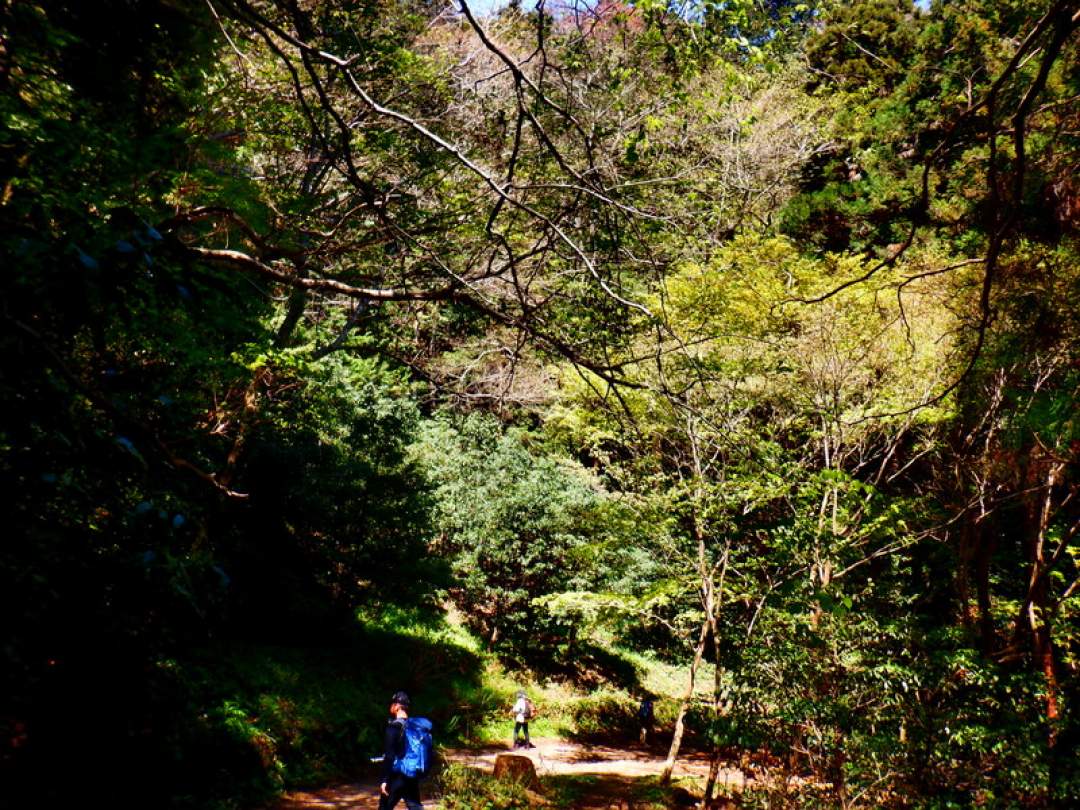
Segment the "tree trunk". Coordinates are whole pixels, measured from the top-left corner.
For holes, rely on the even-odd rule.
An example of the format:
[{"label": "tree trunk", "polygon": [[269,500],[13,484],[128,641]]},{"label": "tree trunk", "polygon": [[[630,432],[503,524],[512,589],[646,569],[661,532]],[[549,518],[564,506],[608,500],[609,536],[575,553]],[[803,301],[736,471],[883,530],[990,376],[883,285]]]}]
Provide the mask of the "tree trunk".
[{"label": "tree trunk", "polygon": [[[717,600],[715,596],[716,589],[722,594],[726,575],[731,543],[729,538],[723,557],[718,587],[712,578],[709,582],[710,591],[713,595],[707,617],[713,641],[714,665],[713,714],[714,723],[718,723],[722,712],[721,689],[721,655],[719,631],[717,616]],[[710,768],[704,794],[704,801],[707,806],[711,798],[718,777],[720,754],[719,746],[714,741],[711,754]]]},{"label": "tree trunk", "polygon": [[661,784],[667,786],[670,782],[675,762],[678,755],[685,729],[685,715],[694,691],[697,671],[702,659],[708,636],[710,624],[706,618],[702,625],[694,656],[691,665],[687,687],[681,699],[672,740],[661,778]]},{"label": "tree trunk", "polygon": [[[1056,742],[1056,727],[1060,712],[1048,600],[1049,574],[1058,556],[1056,552],[1047,559],[1046,540],[1054,511],[1054,492],[1065,469],[1064,462],[1053,460],[1045,470],[1045,480],[1034,490],[1041,493],[1041,497],[1028,496],[1029,520],[1031,524],[1028,545],[1030,570],[1027,594],[1015,624],[1014,642],[1018,647],[1024,633],[1030,637],[1033,669],[1041,674],[1045,681],[1046,699],[1045,715],[1048,745],[1052,748]],[[1033,459],[1032,464],[1039,471],[1030,473],[1029,480],[1034,484],[1037,474],[1041,479],[1042,473]]]},{"label": "tree trunk", "polygon": [[[711,611],[708,619],[713,640],[714,662],[713,719],[716,723],[721,715],[721,667],[718,625],[715,615],[715,611]],[[712,796],[718,776],[720,755],[720,748],[714,741],[711,754],[710,767],[703,798],[705,805],[708,806]]]},{"label": "tree trunk", "polygon": [[1036,657],[1037,665],[1041,668],[1046,688],[1046,717],[1048,746],[1054,748],[1057,737],[1057,726],[1060,713],[1058,694],[1058,682],[1055,670],[1054,651],[1050,628],[1045,619],[1035,632]]},{"label": "tree trunk", "polygon": [[[711,629],[717,664],[714,689],[714,709],[718,706],[719,694],[719,644],[716,619],[716,569],[710,565],[706,545],[706,532],[702,520],[700,508],[705,496],[704,488],[702,484],[704,472],[693,420],[687,416],[687,432],[692,452],[694,489],[691,504],[691,513],[697,549],[697,561],[703,607],[705,616],[691,666],[687,688],[680,705],[672,741],[661,779],[661,784],[667,785],[670,781],[685,729],[685,715],[694,691],[697,671],[703,657],[708,636]],[[724,553],[720,584],[722,590],[727,567],[727,561],[731,541]]]},{"label": "tree trunk", "polygon": [[976,537],[976,528],[972,521],[965,521],[962,526],[959,539],[958,562],[955,578],[956,591],[961,611],[961,619],[966,629],[974,635],[977,622],[971,598],[969,574],[978,541]]},{"label": "tree trunk", "polygon": [[992,532],[987,532],[979,526],[974,561],[974,566],[979,614],[979,630],[983,654],[988,657],[992,655],[997,646],[997,639],[992,610],[992,604],[990,588],[990,562],[994,549]]},{"label": "tree trunk", "polygon": [[[295,331],[305,311],[308,300],[308,293],[306,289],[297,287],[292,289],[289,295],[288,307],[284,318],[276,334],[274,341],[274,347],[279,349],[291,347]],[[301,278],[308,278],[308,273],[303,264],[298,263],[296,267],[297,276]]]}]

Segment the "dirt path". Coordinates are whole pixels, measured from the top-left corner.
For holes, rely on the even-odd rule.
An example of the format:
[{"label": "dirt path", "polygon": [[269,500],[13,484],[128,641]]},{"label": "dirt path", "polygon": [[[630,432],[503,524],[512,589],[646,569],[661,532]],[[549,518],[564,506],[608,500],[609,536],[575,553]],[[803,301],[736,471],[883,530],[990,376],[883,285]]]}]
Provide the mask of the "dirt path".
[{"label": "dirt path", "polygon": [[[535,748],[519,752],[534,760],[539,776],[593,775],[623,779],[633,779],[660,774],[663,770],[665,751],[585,745],[556,738],[534,739]],[[289,793],[272,810],[354,810],[376,810],[378,785],[373,781],[346,784],[315,791]],[[508,746],[479,749],[456,749],[442,752],[445,759],[491,772],[497,754],[509,751]],[[707,757],[691,755],[678,760],[673,777],[707,777],[709,765]],[[738,790],[745,786],[746,779],[740,771],[733,769],[721,769],[719,784]],[[427,800],[424,807],[437,810],[438,804]]]},{"label": "dirt path", "polygon": [[[661,774],[666,753],[648,749],[585,745],[556,738],[534,739],[537,748],[515,752],[531,757],[540,776],[583,775],[589,774],[604,775],[608,774],[634,778]],[[446,752],[449,760],[491,770],[497,754],[509,751],[505,746],[478,750],[463,750]],[[691,755],[678,759],[673,777],[690,776],[707,777],[709,767],[708,757]],[[743,776],[740,771],[727,769],[721,772],[719,781],[743,788]]]}]

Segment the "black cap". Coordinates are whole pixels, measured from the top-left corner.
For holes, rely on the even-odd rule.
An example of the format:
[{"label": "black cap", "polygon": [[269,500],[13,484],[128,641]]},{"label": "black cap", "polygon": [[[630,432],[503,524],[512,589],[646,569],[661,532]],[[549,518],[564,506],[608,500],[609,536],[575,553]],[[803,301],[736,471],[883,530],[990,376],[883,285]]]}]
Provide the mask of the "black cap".
[{"label": "black cap", "polygon": [[394,693],[390,702],[398,704],[405,708],[410,707],[410,699],[406,692],[399,691]]}]

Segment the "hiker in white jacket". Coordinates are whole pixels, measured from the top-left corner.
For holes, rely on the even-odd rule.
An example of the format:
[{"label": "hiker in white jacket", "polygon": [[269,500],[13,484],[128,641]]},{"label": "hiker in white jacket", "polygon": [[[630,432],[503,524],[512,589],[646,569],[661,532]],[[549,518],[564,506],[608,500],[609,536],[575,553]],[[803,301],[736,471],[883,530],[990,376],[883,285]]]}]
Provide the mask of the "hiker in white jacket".
[{"label": "hiker in white jacket", "polygon": [[[534,707],[523,689],[517,692],[517,699],[511,711],[515,720],[513,743],[513,748],[534,748],[530,741],[528,724],[534,713]],[[519,739],[519,735],[523,730],[524,740]]]}]

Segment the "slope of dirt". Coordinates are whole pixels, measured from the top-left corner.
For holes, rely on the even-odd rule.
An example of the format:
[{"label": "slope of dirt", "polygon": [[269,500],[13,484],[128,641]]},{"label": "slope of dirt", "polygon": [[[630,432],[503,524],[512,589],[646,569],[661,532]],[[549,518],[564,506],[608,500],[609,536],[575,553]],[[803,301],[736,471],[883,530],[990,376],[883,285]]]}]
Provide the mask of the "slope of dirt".
[{"label": "slope of dirt", "polygon": [[[658,775],[663,771],[664,754],[650,749],[583,744],[555,738],[534,739],[536,748],[514,752],[531,757],[540,776],[584,775],[589,774],[601,775],[609,774],[633,778]],[[444,753],[448,760],[491,770],[497,755],[507,751],[507,747],[493,747],[479,750],[453,750]],[[708,757],[692,754],[678,759],[673,777],[689,776],[706,777],[709,769]],[[718,781],[737,789],[744,787],[746,780],[740,770],[722,769]]]}]

